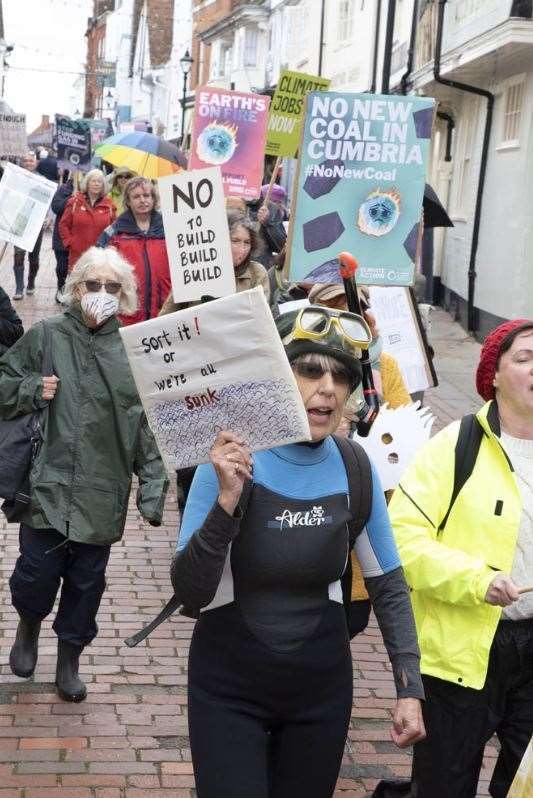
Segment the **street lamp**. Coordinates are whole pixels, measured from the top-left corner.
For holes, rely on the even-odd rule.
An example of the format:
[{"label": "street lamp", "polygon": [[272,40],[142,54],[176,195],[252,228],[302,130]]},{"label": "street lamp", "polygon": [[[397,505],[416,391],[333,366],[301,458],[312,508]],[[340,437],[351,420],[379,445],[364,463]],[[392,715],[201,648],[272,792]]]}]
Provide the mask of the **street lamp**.
[{"label": "street lamp", "polygon": [[186,96],[187,82],[188,75],[194,62],[194,61],[190,54],[188,48],[184,55],[180,60],[180,64],[183,74],[183,86],[181,103],[182,107],[181,128],[181,135],[180,144],[183,146],[185,131],[184,127],[185,123]]}]

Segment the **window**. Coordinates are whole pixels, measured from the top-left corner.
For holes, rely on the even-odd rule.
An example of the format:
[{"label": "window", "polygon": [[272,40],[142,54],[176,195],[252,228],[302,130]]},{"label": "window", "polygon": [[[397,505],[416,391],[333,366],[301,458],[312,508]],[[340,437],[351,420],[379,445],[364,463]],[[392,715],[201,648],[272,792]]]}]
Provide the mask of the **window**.
[{"label": "window", "polygon": [[354,0],[338,0],[337,38],[341,42],[347,41],[352,39],[354,18]]},{"label": "window", "polygon": [[470,212],[473,195],[472,172],[472,165],[474,145],[478,114],[478,100],[470,100],[464,104],[459,127],[459,137],[456,160],[457,172],[455,198],[455,213],[466,217]]},{"label": "window", "polygon": [[244,67],[253,67],[257,66],[258,33],[257,27],[246,27],[245,32],[244,59]]},{"label": "window", "polygon": [[510,145],[519,145],[520,131],[524,98],[524,85],[525,81],[523,75],[520,78],[508,83],[503,95],[503,118],[502,125],[501,144]]},{"label": "window", "polygon": [[219,64],[219,77],[227,77],[231,74],[232,58],[232,48],[230,44],[222,44],[220,49]]}]

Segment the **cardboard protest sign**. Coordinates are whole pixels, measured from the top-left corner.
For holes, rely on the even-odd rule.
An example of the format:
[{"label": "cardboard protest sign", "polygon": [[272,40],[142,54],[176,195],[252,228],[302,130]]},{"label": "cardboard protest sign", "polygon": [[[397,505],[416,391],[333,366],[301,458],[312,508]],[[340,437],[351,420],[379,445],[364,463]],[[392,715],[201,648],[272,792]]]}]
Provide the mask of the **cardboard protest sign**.
[{"label": "cardboard protest sign", "polygon": [[267,139],[265,153],[268,155],[295,158],[299,146],[304,109],[305,96],[309,91],[328,90],[330,83],[329,79],[303,73],[286,70],[282,70],[277,85],[270,107],[267,128]]},{"label": "cardboard protest sign", "polygon": [[0,115],[0,154],[1,158],[22,157],[27,153],[28,147],[26,129],[26,114],[7,113],[3,111]]},{"label": "cardboard protest sign", "polygon": [[413,282],[417,248],[421,230],[422,203],[434,110],[434,100],[429,98],[322,92],[313,92],[307,95],[294,203],[289,231],[290,276],[293,281],[341,282],[336,258],[340,251],[349,251],[358,259],[357,281],[361,284],[386,285],[409,285]]},{"label": "cardboard protest sign", "polygon": [[361,444],[371,459],[378,472],[383,490],[390,490],[396,488],[407,467],[412,461],[418,449],[428,441],[435,418],[428,407],[420,408],[420,401],[391,410],[387,405],[382,406],[368,436],[362,438],[356,435],[355,439]]},{"label": "cardboard protest sign", "polygon": [[177,469],[208,461],[208,454],[218,432],[224,429],[233,431],[244,439],[252,451],[311,438],[306,412],[261,286],[247,291],[120,329],[134,378],[150,425],[169,473]]},{"label": "cardboard protest sign", "polygon": [[87,120],[81,119],[75,120],[65,116],[56,115],[56,140],[58,164],[61,168],[86,172],[90,169],[91,151],[91,129]]},{"label": "cardboard protest sign", "polygon": [[221,166],[225,196],[241,196],[248,200],[259,198],[262,183],[267,117],[270,100],[268,96],[233,91],[212,87],[203,87],[196,90],[195,108],[189,168],[194,169],[210,166]]},{"label": "cardboard protest sign", "polygon": [[111,122],[109,119],[105,120],[89,119],[84,120],[88,125],[90,130],[91,144],[91,152],[94,152],[95,148],[104,140],[108,137],[113,135],[113,127]]},{"label": "cardboard protest sign", "polygon": [[35,173],[6,162],[4,166],[4,172],[0,181],[0,238],[25,250],[31,252],[34,246],[57,188],[55,183]]},{"label": "cardboard protest sign", "polygon": [[226,216],[221,174],[218,167],[170,175],[158,180],[166,243],[169,258],[173,295],[176,302],[199,300],[204,295],[220,297],[235,293],[236,287],[229,232]]},{"label": "cardboard protest sign", "polygon": [[398,363],[409,393],[414,393],[437,385],[436,375],[427,351],[422,328],[409,289],[401,287],[370,287],[370,303],[383,344],[384,350],[394,356]]}]

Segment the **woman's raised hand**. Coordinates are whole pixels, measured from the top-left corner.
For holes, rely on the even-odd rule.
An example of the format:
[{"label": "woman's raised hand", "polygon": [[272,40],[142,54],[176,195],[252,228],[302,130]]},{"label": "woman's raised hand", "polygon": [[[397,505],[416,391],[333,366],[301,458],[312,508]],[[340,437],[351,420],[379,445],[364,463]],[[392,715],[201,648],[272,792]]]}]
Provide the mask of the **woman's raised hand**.
[{"label": "woman's raised hand", "polygon": [[210,459],[215,469],[220,488],[218,499],[218,503],[228,514],[233,515],[240,499],[245,481],[251,479],[253,463],[248,449],[243,440],[230,431],[220,431],[217,436],[210,452]]}]

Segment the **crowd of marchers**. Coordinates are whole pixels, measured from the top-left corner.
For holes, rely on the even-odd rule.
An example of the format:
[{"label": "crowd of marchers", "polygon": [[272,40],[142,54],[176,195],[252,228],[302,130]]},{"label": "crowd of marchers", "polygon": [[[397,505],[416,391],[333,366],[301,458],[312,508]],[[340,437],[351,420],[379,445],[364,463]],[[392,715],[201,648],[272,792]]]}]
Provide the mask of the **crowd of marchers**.
[{"label": "crowd of marchers", "polygon": [[[443,798],[475,798],[486,741],[496,732],[501,746],[490,786],[492,798],[505,798],[533,733],[533,320],[515,318],[498,326],[485,339],[475,377],[482,405],[475,415],[453,422],[421,448],[387,504],[375,466],[352,436],[362,378],[361,351],[368,349],[379,397],[393,408],[411,402],[397,362],[384,350],[367,291],[360,290],[361,315],[348,311],[343,285],[289,283],[283,276],[288,201],[283,187],[275,185],[266,202],[267,186],[257,203],[228,199],[228,223],[237,292],[262,285],[306,411],[312,440],[253,453],[234,430],[221,430],[212,443],[210,463],[177,475],[178,496],[183,512],[169,575],[184,613],[196,619],[189,656],[188,685],[189,730],[198,798],[327,798],[334,795],[352,708],[353,682],[350,636],[364,629],[365,620],[354,623],[356,580],[362,581],[376,615],[391,664],[397,696],[390,737],[401,748],[414,745],[411,782],[380,784],[375,794]],[[4,502],[4,513],[19,524],[20,553],[8,585],[19,620],[8,663],[15,675],[31,678],[38,660],[40,627],[61,594],[52,627],[58,637],[56,688],[62,701],[83,701],[88,691],[79,674],[79,656],[98,634],[97,618],[111,547],[123,534],[133,474],[137,477],[136,504],[146,524],[161,525],[168,479],[126,358],[118,328],[188,307],[172,294],[163,223],[154,182],[125,169],[89,171],[75,190],[73,177],[59,172],[53,157],[28,154],[22,165],[59,183],[52,205],[58,312],[24,332],[11,298],[0,288],[0,420],[4,423],[38,411],[42,419],[42,441],[31,464],[26,501]],[[42,230],[31,253],[14,250],[15,303],[37,290]],[[276,527],[275,518],[296,515],[310,523]],[[307,296],[306,306],[280,314],[284,302]]]}]

